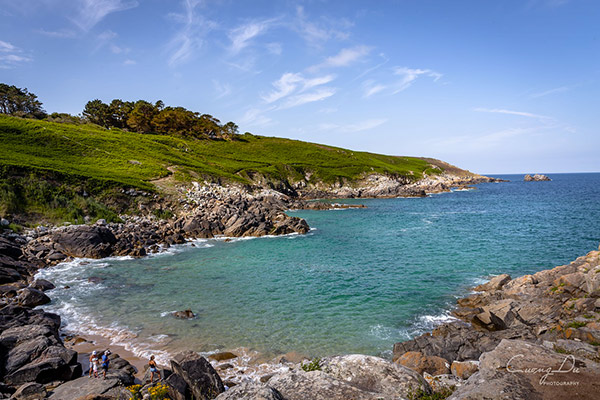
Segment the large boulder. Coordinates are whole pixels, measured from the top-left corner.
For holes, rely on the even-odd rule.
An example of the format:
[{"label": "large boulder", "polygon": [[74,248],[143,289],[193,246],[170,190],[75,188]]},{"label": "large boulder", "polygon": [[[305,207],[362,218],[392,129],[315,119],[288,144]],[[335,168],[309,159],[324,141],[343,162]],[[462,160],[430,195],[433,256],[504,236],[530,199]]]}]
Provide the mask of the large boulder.
[{"label": "large boulder", "polygon": [[361,400],[373,400],[383,398],[379,394],[363,390],[351,384],[339,379],[333,377],[322,371],[315,371],[307,372],[300,370],[294,370],[272,377],[267,384],[281,393],[286,400],[303,400],[307,399],[316,400],[344,400],[348,399]]},{"label": "large boulder", "polygon": [[483,354],[480,358],[479,372],[471,376],[466,383],[455,391],[449,400],[497,400],[578,399],[597,399],[600,379],[600,365],[588,360],[584,362],[570,355],[557,353],[540,345],[519,340],[509,340],[505,339],[492,351]]},{"label": "large boulder", "polygon": [[[412,370],[403,366],[395,364],[387,360],[373,356],[355,354],[353,355],[337,356],[324,358],[321,362],[321,367],[328,375],[351,384],[356,387],[366,391],[377,393],[393,398],[402,397],[406,397],[409,391],[418,388],[422,388],[425,392],[429,391],[429,387],[419,374]],[[445,364],[445,360],[440,358],[440,361]]]},{"label": "large boulder", "polygon": [[269,386],[260,383],[252,382],[243,382],[243,383],[234,387],[219,395],[216,399],[219,400],[286,400],[279,391]]},{"label": "large boulder", "polygon": [[46,304],[52,300],[40,290],[31,287],[27,287],[18,291],[17,299],[20,305],[27,307],[34,307]]},{"label": "large boulder", "polygon": [[65,383],[53,389],[49,398],[53,400],[72,400],[91,395],[103,395],[109,393],[112,389],[116,389],[120,384],[119,380],[115,379],[101,379],[85,377],[82,377]]},{"label": "large boulder", "polygon": [[402,355],[396,362],[403,366],[411,369],[421,374],[425,372],[435,376],[436,375],[449,374],[449,364],[446,359],[436,356],[427,356],[420,352],[411,351]]},{"label": "large boulder", "polygon": [[225,390],[221,379],[210,363],[203,357],[192,351],[188,351],[176,355],[171,361],[172,371],[180,376],[186,382],[195,398],[198,400],[208,400],[214,398]]},{"label": "large boulder", "polygon": [[[170,388],[168,390],[170,398],[173,400],[187,400],[191,398],[191,394],[188,386],[184,379],[180,376],[175,373],[168,376],[163,382]],[[143,382],[147,382],[145,378]]]},{"label": "large boulder", "polygon": [[69,256],[77,257],[98,258],[106,257],[112,254],[113,248],[117,240],[111,230],[103,226],[92,226],[83,225],[79,226],[74,226],[64,230],[53,233],[53,240],[59,245],[61,252]]}]

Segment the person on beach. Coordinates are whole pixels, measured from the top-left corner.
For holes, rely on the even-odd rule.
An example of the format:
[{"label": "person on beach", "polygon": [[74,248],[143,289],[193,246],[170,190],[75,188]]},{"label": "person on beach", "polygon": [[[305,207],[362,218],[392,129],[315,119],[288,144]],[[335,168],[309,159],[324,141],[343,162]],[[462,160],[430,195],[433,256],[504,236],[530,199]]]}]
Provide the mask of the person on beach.
[{"label": "person on beach", "polygon": [[154,381],[154,374],[156,373],[158,376],[158,380],[162,379],[161,378],[161,375],[159,370],[158,370],[154,355],[151,355],[150,360],[148,364],[150,369],[151,375],[151,383],[155,382]]},{"label": "person on beach", "polygon": [[90,370],[89,377],[91,378],[93,373],[93,376],[97,378],[98,376],[98,363],[99,359],[96,350],[94,350],[91,355],[89,360],[90,362]]},{"label": "person on beach", "polygon": [[106,350],[103,354],[101,359],[102,363],[103,377],[103,379],[106,379],[106,374],[108,370],[109,364],[109,355],[111,354],[110,350]]}]

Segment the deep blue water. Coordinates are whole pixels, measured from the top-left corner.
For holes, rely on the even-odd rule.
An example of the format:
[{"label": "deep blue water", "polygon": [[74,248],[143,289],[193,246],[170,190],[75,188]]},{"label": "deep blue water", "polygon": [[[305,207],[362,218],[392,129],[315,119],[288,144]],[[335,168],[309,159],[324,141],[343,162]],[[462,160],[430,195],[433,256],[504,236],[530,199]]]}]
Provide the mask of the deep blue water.
[{"label": "deep blue water", "polygon": [[[425,198],[375,199],[348,200],[343,202],[367,204],[368,208],[325,211],[295,211],[290,214],[305,218],[313,229],[308,235],[231,241],[215,240],[201,241],[172,253],[140,259],[115,259],[96,261],[85,265],[75,262],[42,272],[44,276],[71,289],[57,289],[52,294],[53,302],[49,308],[62,314],[67,329],[106,334],[126,343],[135,332],[137,345],[161,349],[193,348],[203,351],[244,347],[267,353],[296,351],[314,356],[341,353],[389,354],[394,343],[421,333],[446,317],[457,298],[466,294],[471,287],[493,274],[508,273],[515,277],[566,263],[598,247],[600,240],[600,174],[552,174],[552,182],[523,182],[523,175],[498,176],[512,182],[480,185],[474,190],[440,194]],[[189,308],[198,313],[198,319],[183,322],[172,318],[167,312]],[[91,275],[103,278],[102,284],[96,286],[86,281]]]}]

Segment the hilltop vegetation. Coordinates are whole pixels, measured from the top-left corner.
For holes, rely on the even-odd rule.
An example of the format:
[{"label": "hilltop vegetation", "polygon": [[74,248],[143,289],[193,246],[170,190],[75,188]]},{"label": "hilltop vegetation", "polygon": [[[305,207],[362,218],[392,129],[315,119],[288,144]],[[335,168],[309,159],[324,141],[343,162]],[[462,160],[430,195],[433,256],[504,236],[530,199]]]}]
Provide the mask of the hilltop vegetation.
[{"label": "hilltop vegetation", "polygon": [[[79,221],[86,215],[116,219],[116,212],[128,211],[132,206],[118,200],[122,189],[132,188],[162,194],[169,189],[166,180],[172,186],[178,182],[200,181],[227,182],[284,188],[302,180],[308,184],[349,184],[372,173],[405,178],[415,181],[427,175],[439,173],[442,169],[431,165],[431,161],[418,158],[387,156],[280,138],[256,136],[249,133],[240,136],[234,123],[222,125],[211,115],[194,113],[181,108],[165,107],[144,102],[126,103],[115,100],[108,105],[96,100],[88,103],[82,117],[54,113],[41,120],[31,113],[22,118],[0,114],[0,213],[40,215],[53,220],[65,219]],[[153,107],[154,118],[141,124],[134,116],[138,107]],[[100,122],[98,113],[92,110],[98,107],[108,112],[102,126],[91,122]],[[117,119],[115,107],[134,107]],[[188,127],[177,128],[181,115],[187,115]],[[161,125],[164,129],[160,135],[155,132]],[[133,129],[146,124],[147,129]]]}]

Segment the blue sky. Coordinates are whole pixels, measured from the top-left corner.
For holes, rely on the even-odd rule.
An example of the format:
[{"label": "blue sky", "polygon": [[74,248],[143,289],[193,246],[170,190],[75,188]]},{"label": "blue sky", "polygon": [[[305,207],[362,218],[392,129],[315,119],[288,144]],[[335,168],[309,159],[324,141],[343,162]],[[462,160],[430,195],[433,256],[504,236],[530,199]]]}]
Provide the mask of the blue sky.
[{"label": "blue sky", "polygon": [[168,105],[181,106],[239,124],[241,132],[292,138],[378,153],[435,157],[479,173],[512,173],[600,171],[600,2],[593,0],[446,1],[410,0],[387,1],[133,0],[0,0],[0,82],[27,88],[38,95],[48,112],[80,113],[88,99],[162,100]]}]

